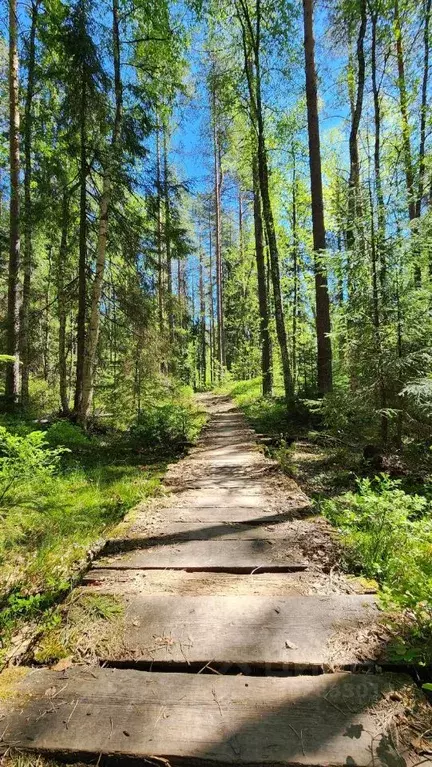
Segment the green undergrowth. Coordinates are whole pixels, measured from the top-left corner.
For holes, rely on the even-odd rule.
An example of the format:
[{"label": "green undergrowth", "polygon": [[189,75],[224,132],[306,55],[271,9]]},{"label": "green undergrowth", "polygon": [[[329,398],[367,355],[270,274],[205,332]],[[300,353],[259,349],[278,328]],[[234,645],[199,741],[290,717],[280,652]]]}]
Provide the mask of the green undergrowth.
[{"label": "green undergrowth", "polygon": [[393,658],[400,661],[428,665],[432,663],[432,509],[430,500],[423,495],[409,494],[401,490],[400,482],[383,475],[372,479],[358,479],[356,492],[349,492],[332,499],[323,499],[320,505],[321,510],[337,529],[344,545],[346,569],[360,572],[368,577],[375,578],[381,586],[383,605],[402,610],[404,618],[398,625],[399,639],[390,647]]},{"label": "green undergrowth", "polygon": [[92,549],[101,541],[113,533],[128,511],[143,500],[156,496],[163,491],[161,481],[168,463],[181,456],[184,443],[194,439],[205,421],[205,415],[195,406],[191,397],[184,395],[181,400],[147,405],[148,419],[144,407],[137,422],[128,431],[94,427],[87,435],[76,425],[64,420],[40,426],[24,419],[8,419],[0,429],[0,660],[10,652],[12,638],[29,624],[49,625],[53,608],[75,585]]}]

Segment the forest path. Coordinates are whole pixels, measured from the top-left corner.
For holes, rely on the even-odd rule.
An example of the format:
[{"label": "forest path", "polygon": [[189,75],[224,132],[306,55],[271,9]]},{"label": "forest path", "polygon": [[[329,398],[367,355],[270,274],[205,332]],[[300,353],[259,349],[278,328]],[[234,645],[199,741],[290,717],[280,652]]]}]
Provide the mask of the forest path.
[{"label": "forest path", "polygon": [[[94,642],[91,663],[31,671],[20,683],[13,711],[5,709],[0,746],[35,751],[70,759],[141,758],[146,764],[197,765],[357,765],[410,763],[401,730],[395,737],[395,724],[419,696],[409,676],[372,672],[383,647],[383,633],[374,596],[362,593],[358,582],[333,571],[339,554],[326,521],[312,516],[309,501],[294,482],[277,471],[276,465],[261,453],[243,415],[226,397],[201,396],[212,415],[195,450],[168,471],[166,482],[172,491],[150,511],[148,505],[137,511],[123,538],[110,540],[77,594],[109,595],[122,602],[122,623],[114,625],[106,642]],[[82,634],[74,658],[90,660],[82,650]],[[85,632],[88,650],[92,628],[88,624]]]}]

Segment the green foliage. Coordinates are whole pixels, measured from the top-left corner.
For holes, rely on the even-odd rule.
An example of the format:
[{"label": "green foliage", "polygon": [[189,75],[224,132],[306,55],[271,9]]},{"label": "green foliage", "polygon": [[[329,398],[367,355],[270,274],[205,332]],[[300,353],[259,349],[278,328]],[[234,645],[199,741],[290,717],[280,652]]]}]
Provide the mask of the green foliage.
[{"label": "green foliage", "polygon": [[322,508],[325,514],[343,533],[348,543],[355,548],[355,554],[365,574],[369,577],[389,578],[394,568],[393,556],[400,557],[400,549],[412,544],[411,538],[417,531],[416,525],[430,507],[425,497],[417,495],[409,495],[399,488],[399,481],[383,476],[374,480],[364,479],[358,481],[358,493],[350,492],[336,499],[324,501]]},{"label": "green foliage", "polygon": [[325,396],[322,406],[323,423],[332,433],[355,435],[371,441],[376,437],[377,427],[373,405],[364,393],[349,391],[342,388],[338,388]]},{"label": "green foliage", "polygon": [[174,401],[160,404],[149,403],[130,430],[131,438],[133,442],[141,447],[150,448],[168,449],[182,443],[194,440],[203,424],[203,414],[191,403],[178,403]]},{"label": "green foliage", "polygon": [[358,481],[358,493],[349,492],[336,499],[323,501],[322,509],[327,518],[338,527],[343,543],[347,546],[349,565],[353,564],[368,577],[376,577],[382,586],[384,602],[406,610],[414,623],[409,641],[402,640],[392,650],[398,658],[408,662],[415,659],[421,661],[430,660],[432,655],[432,518],[430,502],[423,496],[406,494],[400,487],[400,483],[384,475],[373,480],[366,479]]},{"label": "green foliage", "polygon": [[314,400],[299,399],[288,409],[284,400],[282,383],[278,375],[274,384],[274,396],[268,397],[263,397],[261,391],[261,377],[240,381],[228,380],[217,390],[221,393],[225,393],[232,397],[238,406],[242,409],[256,431],[268,435],[296,435],[305,430],[310,426],[315,425],[321,420],[321,402]]},{"label": "green foliage", "polygon": [[47,487],[58,468],[61,456],[65,451],[64,447],[48,448],[44,432],[34,431],[24,436],[15,435],[9,432],[5,427],[0,426],[0,508],[6,504],[21,502],[28,498],[36,488]]},{"label": "green foliage", "polygon": [[67,447],[71,450],[87,448],[92,447],[92,439],[83,431],[81,427],[67,420],[59,420],[50,426],[46,432],[46,440],[48,444],[54,447],[59,446]]}]

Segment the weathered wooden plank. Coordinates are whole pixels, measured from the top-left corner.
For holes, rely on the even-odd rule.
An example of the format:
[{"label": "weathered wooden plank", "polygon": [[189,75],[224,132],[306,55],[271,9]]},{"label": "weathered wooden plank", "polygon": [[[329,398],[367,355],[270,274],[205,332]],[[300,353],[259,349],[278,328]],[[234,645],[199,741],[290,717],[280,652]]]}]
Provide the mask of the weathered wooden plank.
[{"label": "weathered wooden plank", "polygon": [[236,664],[240,664],[244,673],[250,673],[254,666],[274,667],[279,669],[296,667],[317,669],[322,666],[354,664],[358,661],[356,640],[340,642],[337,638],[342,626],[345,637],[356,628],[373,622],[378,613],[374,597],[362,595],[268,597],[262,596],[190,596],[156,595],[152,596],[134,596],[127,600],[123,641],[118,652],[102,660],[117,660],[129,658],[142,662],[162,661],[166,663],[204,664],[210,661],[223,665],[225,670]]},{"label": "weathered wooden plank", "polygon": [[191,490],[187,490],[174,494],[184,507],[207,508],[224,507],[227,509],[234,509],[240,507],[252,507],[260,509],[265,509],[268,505],[268,500],[265,495],[245,492],[234,489],[221,488],[215,489],[202,488],[198,491]]},{"label": "weathered wooden plank", "polygon": [[[224,488],[215,489],[205,488],[194,490],[186,490],[172,494],[176,500],[178,507],[204,509],[209,507],[214,508],[225,509],[225,513],[232,509],[234,511],[239,508],[246,508],[259,510],[264,512],[270,509],[270,499],[266,494],[260,493],[250,493],[248,490],[242,491],[238,489]],[[291,498],[287,493],[284,508],[293,510],[307,508],[310,504],[310,500],[298,491]],[[226,521],[235,521],[234,517]]]},{"label": "weathered wooden plank", "polygon": [[239,502],[229,505],[218,504],[218,499],[213,497],[213,503],[201,504],[193,502],[193,499],[188,498],[184,505],[174,505],[166,509],[162,509],[160,513],[165,515],[173,520],[180,521],[193,521],[197,522],[204,521],[229,522],[248,521],[248,519],[273,514],[272,510],[263,501],[262,497],[259,498],[260,504],[253,504]]},{"label": "weathered wooden plank", "polygon": [[315,571],[300,571],[288,573],[269,573],[241,574],[217,572],[189,572],[182,570],[120,570],[98,569],[97,565],[84,575],[83,581],[86,593],[90,589],[101,593],[148,596],[156,594],[175,594],[179,596],[224,596],[235,595],[258,596],[325,595],[333,595],[338,593],[355,594],[367,594],[376,593],[376,588],[361,579],[340,574],[328,574]]},{"label": "weathered wooden plank", "polygon": [[[180,493],[193,495],[193,501],[194,505],[227,505],[231,506],[248,505],[264,505],[266,501],[266,495],[260,487],[249,486],[246,482],[243,488],[237,487],[228,487],[220,486],[216,479],[209,480],[201,480],[204,486],[200,487],[200,481],[196,480],[197,483],[195,488],[191,488],[186,485],[186,489]],[[190,482],[195,484],[195,480],[191,478]]]},{"label": "weathered wooden plank", "polygon": [[258,523],[254,525],[240,522],[201,522],[175,521],[163,526],[163,532],[167,537],[172,536],[189,540],[206,540],[216,538],[224,540],[254,540],[282,538],[286,541],[298,535],[298,530],[293,531],[292,523],[282,518],[280,524],[274,524]]},{"label": "weathered wooden plank", "polygon": [[[262,484],[252,483],[249,479],[240,477],[232,479],[223,476],[219,477],[210,471],[206,473],[203,472],[203,476],[193,477],[180,480],[182,485],[188,487],[192,486],[198,490],[213,490],[216,494],[225,490],[243,495],[260,495],[264,496],[265,494]],[[167,483],[168,487],[178,482],[178,478],[174,478]]]},{"label": "weathered wooden plank", "polygon": [[254,525],[240,522],[200,521],[172,521],[168,518],[161,520],[143,533],[133,532],[125,538],[116,538],[108,539],[104,548],[104,554],[135,549],[143,545],[147,542],[168,543],[191,540],[242,540],[283,539],[287,545],[291,542],[294,546],[299,537],[298,529],[293,527],[291,521],[285,521],[281,514],[280,524],[267,524],[258,517],[258,522]]},{"label": "weathered wooden plank", "polygon": [[[378,676],[337,674],[308,677],[268,678],[151,673],[97,668],[71,668],[64,674],[46,670],[31,672],[20,685],[21,700],[15,699],[15,710],[2,721],[2,748],[42,752],[52,756],[100,759],[100,755],[168,759],[173,766],[227,764],[281,767],[299,764],[318,767],[322,765],[367,767],[371,764],[403,764],[385,730],[391,719],[390,691],[412,684],[408,677],[384,674]],[[374,715],[374,707],[379,707],[379,715]]]},{"label": "weathered wooden plank", "polygon": [[300,551],[286,551],[283,541],[262,540],[230,540],[186,541],[173,544],[166,544],[150,546],[120,555],[99,560],[98,566],[113,569],[149,569],[160,568],[241,572],[250,572],[257,569],[268,571],[286,571],[304,569],[308,566]]},{"label": "weathered wooden plank", "polygon": [[89,589],[103,593],[147,596],[157,594],[175,594],[179,596],[197,596],[208,595],[215,596],[246,595],[285,596],[299,594],[334,594],[342,578],[341,592],[345,586],[345,593],[367,593],[360,580],[343,580],[343,576],[331,577],[323,573],[318,576],[315,572],[301,571],[289,573],[256,573],[252,575],[219,572],[215,573],[162,570],[141,571],[137,570],[118,570],[100,569],[96,566],[85,574],[83,580],[86,593]]}]

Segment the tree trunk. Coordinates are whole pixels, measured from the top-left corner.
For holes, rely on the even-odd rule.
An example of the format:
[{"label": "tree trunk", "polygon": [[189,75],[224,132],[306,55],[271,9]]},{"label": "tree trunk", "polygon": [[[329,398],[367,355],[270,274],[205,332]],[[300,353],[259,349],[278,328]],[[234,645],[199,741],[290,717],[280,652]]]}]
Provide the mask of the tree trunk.
[{"label": "tree trunk", "polygon": [[59,382],[61,409],[63,415],[69,415],[69,405],[67,375],[66,327],[67,319],[67,306],[66,297],[64,289],[64,275],[67,253],[67,238],[69,218],[69,198],[66,189],[63,193],[62,210],[61,236],[57,274],[58,314],[59,325],[58,342],[59,378]]},{"label": "tree trunk", "polygon": [[166,262],[167,284],[168,320],[169,335],[171,344],[174,342],[174,323],[173,300],[172,277],[171,237],[171,211],[170,200],[169,177],[167,139],[167,127],[164,123],[163,130],[163,162],[164,184],[165,229],[165,248]]},{"label": "tree trunk", "polygon": [[[367,23],[366,4],[366,0],[361,0],[361,21],[356,45],[358,74],[357,81],[357,91],[352,112],[352,118],[349,142],[350,166],[350,172],[348,186],[348,212],[347,245],[350,250],[354,247],[355,239],[355,223],[359,213],[358,205],[359,199],[359,186],[360,176],[358,142],[358,133],[362,113],[364,92],[365,76],[365,66],[364,45]],[[315,70],[313,73],[315,78]]]},{"label": "tree trunk", "polygon": [[260,58],[261,38],[261,0],[255,0],[255,25],[253,25],[246,0],[238,0],[237,9],[237,14],[242,30],[242,38],[244,54],[244,61],[250,101],[250,115],[252,128],[256,135],[257,147],[258,174],[264,224],[268,247],[270,266],[269,270],[273,289],[273,296],[276,330],[280,352],[284,386],[285,400],[288,405],[293,399],[293,387],[290,364],[280,281],[280,274],[279,255],[269,188],[269,174],[262,103]]},{"label": "tree trunk", "polygon": [[409,220],[412,221],[416,216],[416,208],[414,186],[414,175],[412,162],[411,141],[411,136],[408,113],[408,100],[406,82],[402,30],[399,9],[399,0],[394,0],[394,23],[396,43],[396,48],[398,75],[398,82],[402,135],[402,144],[408,200],[408,206]]},{"label": "tree trunk", "polygon": [[210,381],[212,385],[215,381],[215,348],[216,344],[215,335],[215,324],[214,301],[213,269],[213,254],[212,227],[211,214],[209,211],[209,303],[210,325],[210,341],[209,345],[210,349]]},{"label": "tree trunk", "polygon": [[162,250],[162,224],[161,193],[162,189],[161,182],[160,141],[159,134],[159,127],[157,124],[156,133],[156,176],[157,198],[157,251],[158,261],[157,266],[158,288],[158,307],[159,329],[160,333],[163,334],[164,306],[163,261]]},{"label": "tree trunk", "polygon": [[[387,393],[383,371],[382,362],[382,349],[380,311],[378,274],[378,262],[376,248],[376,240],[374,224],[374,217],[372,193],[371,188],[369,188],[370,203],[371,239],[372,295],[372,318],[374,330],[376,349],[378,384],[378,404],[381,411],[384,411],[387,407]],[[388,420],[386,412],[381,412],[380,422],[381,424],[381,442],[385,446],[388,440]]]},{"label": "tree trunk", "polygon": [[221,230],[221,175],[220,158],[219,135],[217,120],[217,109],[215,87],[213,90],[213,130],[214,152],[214,193],[215,215],[215,244],[216,278],[217,330],[218,335],[217,342],[219,369],[219,378],[221,378],[225,364],[224,314],[223,305],[223,274],[222,253]]},{"label": "tree trunk", "polygon": [[47,255],[48,267],[45,296],[44,319],[44,344],[43,348],[44,372],[44,380],[48,383],[50,370],[50,355],[49,351],[50,343],[50,313],[49,309],[51,302],[51,290],[52,268],[52,251],[51,236],[47,248]]},{"label": "tree trunk", "polygon": [[22,368],[22,381],[21,388],[23,405],[27,405],[29,398],[29,369],[30,357],[29,320],[32,264],[32,208],[31,191],[32,169],[32,137],[33,121],[32,107],[35,83],[35,44],[40,0],[34,0],[31,7],[31,20],[28,57],[28,74],[25,105],[24,156],[25,160],[24,177],[24,243],[23,266],[23,292],[21,314],[21,346]]},{"label": "tree trunk", "polygon": [[377,80],[377,31],[378,13],[375,11],[371,11],[372,32],[371,39],[371,65],[372,85],[374,109],[374,128],[375,132],[374,143],[374,165],[375,183],[377,203],[377,220],[378,224],[377,241],[377,253],[380,265],[380,279],[381,289],[384,299],[386,280],[386,273],[387,269],[385,249],[386,225],[386,216],[381,174],[381,110],[378,81]]},{"label": "tree trunk", "polygon": [[296,386],[297,376],[297,325],[299,310],[299,248],[297,220],[297,180],[295,158],[295,154],[293,151],[293,166],[292,189],[292,235],[293,241],[292,245],[293,259],[292,265],[293,273],[293,296],[292,319],[292,360],[293,382],[294,387]]},{"label": "tree trunk", "polygon": [[262,214],[259,186],[258,160],[255,151],[253,157],[254,226],[255,240],[255,248],[257,275],[259,312],[260,316],[261,361],[262,379],[262,390],[263,396],[271,396],[273,387],[272,364],[272,355],[271,340],[269,322],[269,313],[267,287],[266,280],[266,270],[264,250]]},{"label": "tree trunk", "polygon": [[428,90],[429,68],[429,45],[430,47],[429,35],[431,11],[431,0],[426,0],[424,12],[424,23],[423,42],[424,46],[423,63],[423,70],[421,98],[420,127],[419,159],[418,182],[418,187],[416,205],[416,217],[420,217],[424,189],[425,173],[426,169],[425,160],[426,132],[426,125],[428,109]]},{"label": "tree trunk", "polygon": [[8,271],[7,328],[6,347],[6,353],[14,357],[14,362],[8,363],[6,372],[5,391],[7,403],[12,407],[18,403],[20,392],[20,363],[19,356],[20,334],[20,283],[19,279],[20,265],[20,208],[19,191],[20,155],[19,140],[20,136],[19,101],[18,47],[17,42],[17,9],[16,0],[9,0],[9,135],[10,171],[10,241]]},{"label": "tree trunk", "polygon": [[122,89],[120,65],[120,47],[118,9],[118,0],[113,0],[112,9],[112,32],[115,102],[115,113],[112,138],[103,179],[103,186],[100,207],[98,241],[95,276],[93,281],[89,322],[83,372],[82,397],[80,411],[80,422],[85,426],[89,415],[93,396],[95,364],[100,326],[100,303],[105,269],[108,228],[108,218],[111,201],[112,181],[112,176],[119,149],[121,133],[122,107]]},{"label": "tree trunk", "polygon": [[81,72],[81,103],[80,126],[80,192],[79,215],[79,250],[78,273],[78,301],[77,324],[76,363],[76,382],[74,404],[74,412],[79,416],[82,404],[85,350],[86,321],[87,253],[87,178],[88,174],[86,136],[87,128],[86,121],[87,99],[87,90],[84,72]]},{"label": "tree trunk", "polygon": [[332,390],[332,353],[330,335],[331,328],[330,319],[330,307],[326,269],[322,262],[322,257],[326,248],[326,239],[324,218],[319,126],[315,61],[314,49],[312,0],[303,0],[304,20],[304,36],[306,91],[308,126],[310,176],[312,207],[313,243],[315,255],[315,278],[317,357],[318,391],[322,395]]},{"label": "tree trunk", "polygon": [[204,278],[203,255],[200,243],[199,250],[199,281],[200,303],[200,355],[199,355],[201,362],[200,368],[201,378],[201,382],[204,388],[206,385],[207,374],[206,367],[206,312],[205,303],[204,282]]}]

